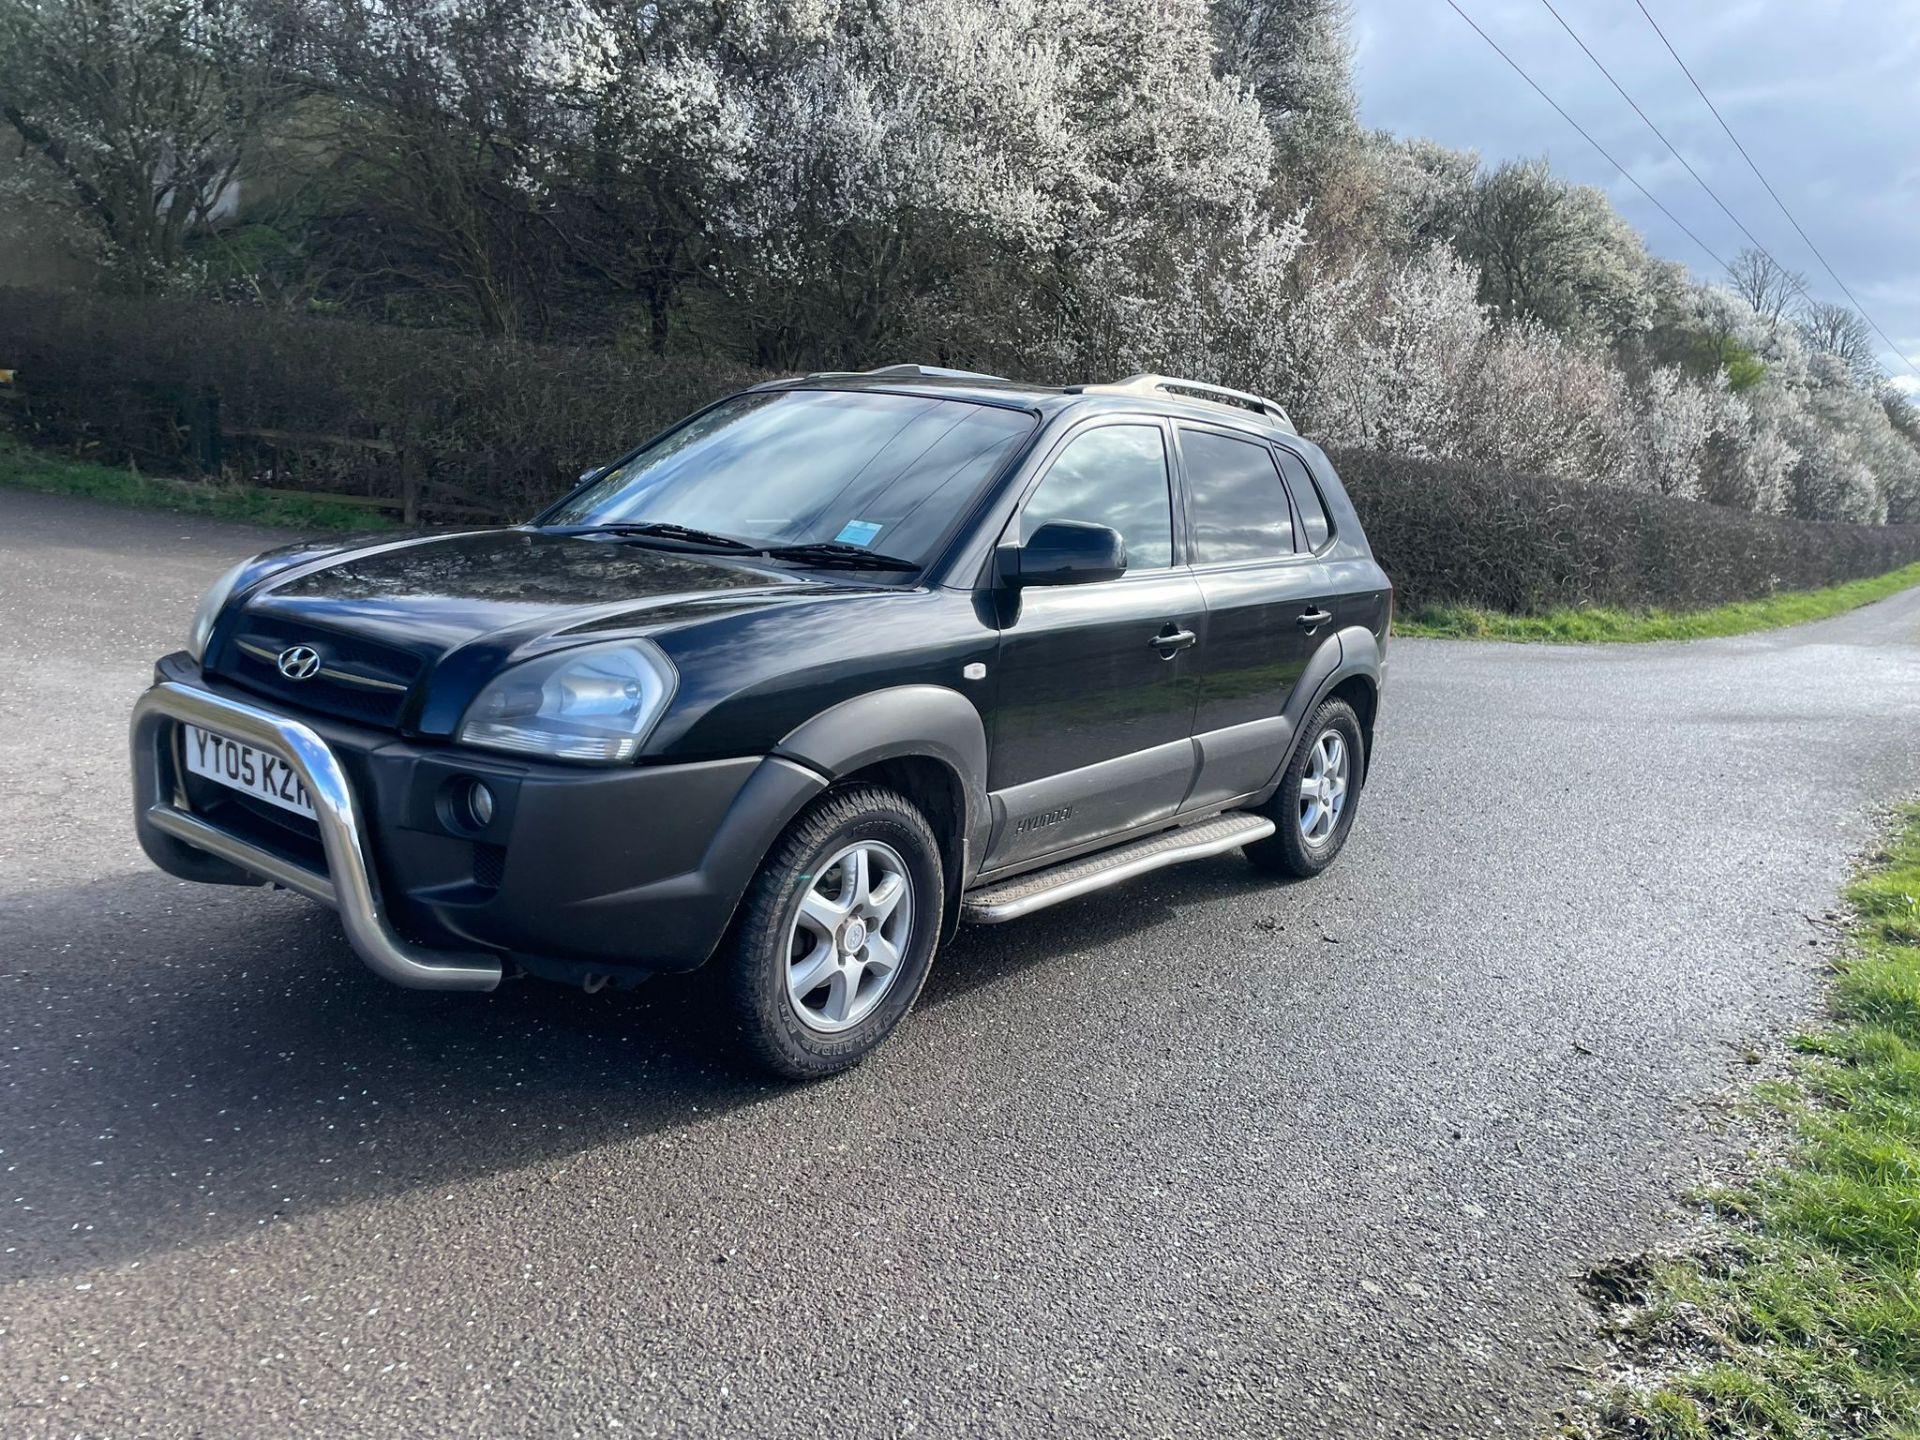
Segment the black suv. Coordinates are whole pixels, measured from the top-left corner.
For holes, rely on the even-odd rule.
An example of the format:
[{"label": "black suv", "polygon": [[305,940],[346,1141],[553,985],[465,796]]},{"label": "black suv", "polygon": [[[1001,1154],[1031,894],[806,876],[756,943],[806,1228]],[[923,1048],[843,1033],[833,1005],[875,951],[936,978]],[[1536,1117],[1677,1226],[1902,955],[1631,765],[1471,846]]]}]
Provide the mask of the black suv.
[{"label": "black suv", "polygon": [[1352,825],[1371,753],[1392,596],[1332,467],[1269,400],[1159,375],[1055,390],[915,366],[767,384],[717,402],[600,470],[526,526],[278,550],[236,566],[202,600],[188,650],[165,657],[133,717],[136,822],[143,849],[164,871],[197,881],[282,884],[336,908],[355,951],[377,972],[408,987],[484,990],[519,972],[601,988],[720,959],[745,1043],[763,1064],[788,1077],[821,1075],[853,1064],[888,1035],[916,999],[942,934],[960,920],[1000,922],[1171,863],[1241,848],[1261,870],[1305,877],[1331,863]]}]

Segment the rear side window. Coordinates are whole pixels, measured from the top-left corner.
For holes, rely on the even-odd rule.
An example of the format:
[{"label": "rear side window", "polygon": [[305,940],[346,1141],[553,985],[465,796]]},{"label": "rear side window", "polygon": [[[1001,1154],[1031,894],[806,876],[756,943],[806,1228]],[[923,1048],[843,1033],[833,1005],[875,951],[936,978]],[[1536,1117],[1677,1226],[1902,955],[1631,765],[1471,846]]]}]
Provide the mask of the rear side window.
[{"label": "rear side window", "polygon": [[1191,509],[1194,563],[1205,564],[1272,558],[1293,553],[1292,527],[1286,492],[1270,451],[1263,445],[1210,432],[1182,429],[1180,440]]},{"label": "rear side window", "polygon": [[1327,541],[1332,530],[1323,499],[1305,464],[1298,457],[1282,451],[1281,464],[1301,520],[1302,538],[1301,548],[1308,552],[1318,551]]},{"label": "rear side window", "polygon": [[1170,567],[1172,560],[1172,530],[1169,474],[1162,431],[1155,425],[1111,425],[1085,432],[1067,443],[1024,508],[1020,532],[1023,545],[1043,523],[1060,520],[1090,522],[1118,530],[1126,545],[1129,572]]}]

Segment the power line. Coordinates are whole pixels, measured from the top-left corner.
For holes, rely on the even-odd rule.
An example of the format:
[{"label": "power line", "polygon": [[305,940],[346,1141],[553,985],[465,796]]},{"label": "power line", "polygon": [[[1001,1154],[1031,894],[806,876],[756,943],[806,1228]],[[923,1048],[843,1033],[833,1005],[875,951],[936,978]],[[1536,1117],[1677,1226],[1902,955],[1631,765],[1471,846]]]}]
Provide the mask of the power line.
[{"label": "power line", "polygon": [[1815,299],[1802,280],[1780,262],[1699,173],[1610,71],[1550,0],[1540,0],[1543,5],[1647,127],[1682,165],[1694,180],[1741,232],[1756,250],[1772,263],[1784,282],[1809,302]]},{"label": "power line", "polygon": [[1550,0],[1540,0],[1544,6],[1645,124],[1751,243],[1777,265],[1778,261],[1767,252],[1764,245],[1727,205],[1639,105],[1563,16]]},{"label": "power line", "polygon": [[[1888,348],[1919,376],[1920,368],[1904,353],[1844,283],[1769,182],[1648,11],[1643,0],[1636,0],[1637,6],[1755,174],[1837,286]],[[1817,298],[1763,244],[1657,126],[1549,0],[1541,2],[1644,123],[1755,248],[1775,266],[1784,280],[1808,302]],[[1453,0],[1447,3],[1545,100],[1673,224],[1726,271],[1732,268],[1626,169]]]},{"label": "power line", "polygon": [[1758,166],[1652,15],[1643,0],[1634,0],[1637,6],[1676,63],[1765,189],[1834,282],[1881,339],[1916,375],[1920,375],[1920,368],[1887,334],[1845,284]]},{"label": "power line", "polygon": [[1731,267],[1616,159],[1510,55],[1479,26],[1455,0],[1445,1],[1500,57],[1610,164],[1673,224],[1684,233],[1723,270],[1730,271]]}]

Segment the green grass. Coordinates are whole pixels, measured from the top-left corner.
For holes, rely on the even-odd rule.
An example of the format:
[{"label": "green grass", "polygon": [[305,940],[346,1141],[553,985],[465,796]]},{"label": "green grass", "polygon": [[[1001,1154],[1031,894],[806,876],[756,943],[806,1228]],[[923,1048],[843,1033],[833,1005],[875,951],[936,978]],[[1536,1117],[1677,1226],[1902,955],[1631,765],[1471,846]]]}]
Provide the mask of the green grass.
[{"label": "green grass", "polygon": [[308,531],[373,531],[391,528],[391,521],[374,509],[304,497],[270,494],[244,486],[205,483],[146,476],[133,471],[71,460],[23,448],[0,437],[0,486],[77,496],[117,505],[146,507],[268,526],[293,528]]},{"label": "green grass", "polygon": [[1823,619],[1884,598],[1909,587],[1920,586],[1920,562],[1889,573],[1816,590],[1784,592],[1763,599],[1689,612],[1567,608],[1530,616],[1507,615],[1463,606],[1434,606],[1414,609],[1394,619],[1395,634],[1441,638],[1475,638],[1562,643],[1632,642],[1683,640],[1728,636]]},{"label": "green grass", "polygon": [[1920,807],[1908,812],[1890,851],[1848,893],[1860,930],[1837,971],[1830,1028],[1796,1042],[1803,1057],[1791,1081],[1768,1092],[1792,1121],[1791,1147],[1784,1163],[1744,1189],[1711,1195],[1717,1215],[1711,1245],[1698,1255],[1659,1264],[1641,1289],[1626,1340],[1668,1371],[1658,1385],[1620,1390],[1592,1423],[1570,1424],[1569,1435],[1646,1436],[1658,1440],[1850,1436],[1920,1438]]}]

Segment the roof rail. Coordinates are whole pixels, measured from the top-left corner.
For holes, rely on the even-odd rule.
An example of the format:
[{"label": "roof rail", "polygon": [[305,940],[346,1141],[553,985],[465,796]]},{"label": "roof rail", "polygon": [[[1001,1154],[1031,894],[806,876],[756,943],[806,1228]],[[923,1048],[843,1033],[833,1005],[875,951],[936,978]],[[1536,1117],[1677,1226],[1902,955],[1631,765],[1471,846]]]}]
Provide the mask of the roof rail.
[{"label": "roof rail", "polygon": [[1270,418],[1289,432],[1298,432],[1284,408],[1271,399],[1230,388],[1193,380],[1143,372],[1113,383],[1080,385],[1067,388],[1074,393],[1153,394],[1162,392],[1245,410]]},{"label": "roof rail", "polygon": [[872,376],[896,376],[906,378],[939,378],[1000,381],[1008,384],[1004,377],[966,370],[907,363],[885,366],[860,373]]}]

